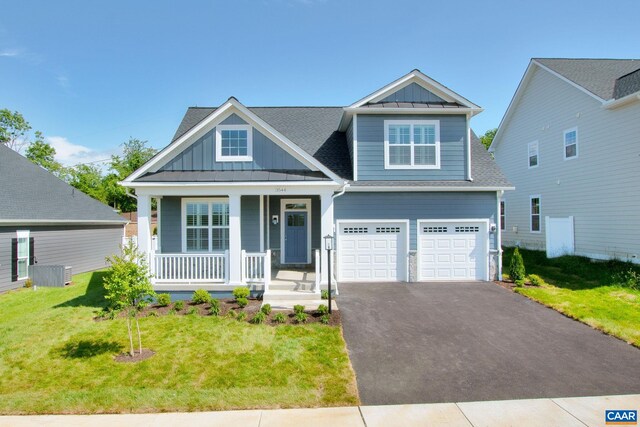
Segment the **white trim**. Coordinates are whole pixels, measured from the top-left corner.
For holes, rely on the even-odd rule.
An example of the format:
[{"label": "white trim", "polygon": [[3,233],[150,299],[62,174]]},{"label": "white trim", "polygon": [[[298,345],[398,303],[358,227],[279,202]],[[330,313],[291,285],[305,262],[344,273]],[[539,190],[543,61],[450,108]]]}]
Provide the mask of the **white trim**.
[{"label": "white trim", "polygon": [[515,190],[515,187],[471,187],[441,186],[437,187],[419,186],[348,186],[346,191],[351,192],[485,192],[490,191],[490,192],[503,190]]},{"label": "white trim", "polygon": [[266,222],[266,247],[271,250],[270,235],[271,222],[270,203],[270,195],[261,195],[261,197],[266,197],[267,213],[266,218],[261,219]]},{"label": "white trim", "polygon": [[466,117],[466,132],[467,138],[466,145],[467,163],[466,168],[467,176],[467,180],[473,181],[472,175],[472,171],[471,164],[472,166],[471,133],[471,125],[470,127],[471,114],[467,112]]},{"label": "white trim", "polygon": [[12,225],[16,224],[21,225],[41,225],[72,224],[79,223],[77,224],[98,225],[119,225],[124,227],[129,221],[124,219],[120,221],[116,220],[60,220],[38,219],[5,219],[0,221],[0,225],[7,224]]},{"label": "white trim", "polygon": [[[564,130],[563,133],[563,139],[562,143],[563,151],[563,157],[564,161],[571,160],[578,158],[579,154],[579,137],[578,128],[577,126],[572,128]],[[568,157],[566,155],[566,135],[569,133],[574,132],[575,130],[575,143],[576,153],[574,156]],[[573,145],[575,144],[570,144]]]},{"label": "white trim", "polygon": [[485,263],[484,280],[489,281],[490,265],[490,238],[489,227],[490,221],[489,219],[469,218],[463,218],[459,219],[416,219],[416,229],[417,251],[416,258],[417,272],[416,277],[418,281],[423,280],[420,274],[420,255],[422,247],[420,236],[421,236],[420,227],[420,223],[480,223],[484,225],[484,233],[486,237],[485,242],[485,251],[486,258]]},{"label": "white trim", "polygon": [[353,153],[353,180],[356,181],[358,180],[358,152],[357,129],[357,114],[354,114],[353,119],[352,131],[353,135],[353,143],[352,141],[353,147],[352,146]]},{"label": "white trim", "polygon": [[[286,212],[305,212],[307,215],[307,251],[306,264],[311,264],[311,250],[312,230],[311,226],[312,222],[312,210],[311,208],[312,198],[292,198],[286,199],[282,198],[280,202],[280,230],[281,264],[300,264],[298,263],[289,263],[285,262],[285,238],[286,216]],[[305,209],[294,208],[290,209],[286,209],[286,205],[291,203],[305,203],[306,205]]]},{"label": "white trim", "polygon": [[468,114],[475,115],[484,110],[482,109],[476,109],[460,107],[454,108],[439,108],[417,107],[410,108],[402,107],[393,108],[383,107],[358,107],[354,108],[348,107],[344,107],[344,112],[351,114],[357,113],[368,114],[378,113],[389,114],[400,114],[404,115],[411,114],[418,114],[422,115],[427,114],[435,114],[444,115],[453,114],[457,115]]},{"label": "white trim", "polygon": [[[538,140],[534,140],[536,141],[529,142],[527,145],[527,163],[528,169],[532,169],[538,167],[540,163],[539,144]],[[531,151],[532,147],[535,147],[535,151],[536,163],[535,165],[531,165],[531,160],[532,156]]]},{"label": "white trim", "polygon": [[[162,244],[161,237],[161,205],[162,197],[160,196],[161,197],[156,197],[157,207],[157,221],[156,225],[157,235],[157,252],[160,253],[162,247],[161,242]],[[152,231],[152,235],[153,237],[153,233]]]},{"label": "white trim", "polygon": [[271,137],[274,142],[295,158],[313,170],[319,170],[337,183],[343,184],[344,180],[303,150],[248,109],[234,98],[230,99],[191,129],[166,147],[150,160],[124,180],[121,184],[134,184],[129,186],[134,187],[139,184],[132,182],[148,171],[158,171],[162,161],[177,154],[187,148],[191,143],[228,117],[235,113],[259,131]]},{"label": "white trim", "polygon": [[260,243],[260,252],[265,252],[264,224],[265,220],[264,215],[264,197],[263,195],[259,195],[259,221]]},{"label": "white trim", "polygon": [[[211,250],[212,246],[212,235],[211,230],[215,227],[211,224],[212,214],[211,203],[224,202],[229,205],[229,197],[215,197],[213,198],[182,198],[181,201],[181,247],[182,253],[187,254],[216,253],[220,253],[230,248],[222,250]],[[208,251],[187,251],[186,205],[189,203],[204,203],[208,204],[208,223],[207,227],[209,231],[208,234]],[[230,224],[231,220],[229,217],[229,224],[225,227],[220,227],[216,226],[216,228],[228,228],[229,239],[231,239],[231,235]]]},{"label": "white trim", "polygon": [[[406,170],[421,169],[440,169],[441,165],[440,158],[440,120],[384,120],[384,169],[401,169]],[[401,144],[389,144],[389,128],[391,125],[410,126],[410,144],[402,144],[404,146],[410,147],[410,165],[390,165],[389,153],[390,145],[395,146],[400,146]],[[435,165],[415,165],[415,146],[433,146],[430,144],[415,144],[414,139],[414,126],[420,126],[425,125],[430,126],[434,126],[435,130],[435,161]]]},{"label": "white trim", "polygon": [[[541,197],[538,193],[538,195],[530,195],[529,198],[529,214],[530,230],[529,228],[530,233],[535,234],[541,234],[542,230],[542,226],[541,203]],[[539,216],[539,220],[538,224],[539,226],[539,230],[533,230],[533,223],[532,219],[534,214],[532,212],[532,200],[537,198],[538,200],[538,209],[539,211],[537,215]]]},{"label": "white trim", "polygon": [[302,186],[306,187],[311,186],[322,186],[339,188],[340,185],[332,181],[266,181],[252,182],[248,181],[236,182],[198,182],[200,181],[190,182],[129,182],[123,181],[119,183],[126,187],[138,188],[149,187],[235,187],[243,187],[247,188],[272,186],[285,187]]},{"label": "white trim", "polygon": [[636,92],[631,94],[630,94],[618,99],[612,99],[603,103],[602,107],[605,109],[615,109],[636,101],[640,100],[640,92]]},{"label": "white trim", "polygon": [[[497,280],[502,280],[502,273],[503,269],[502,262],[503,262],[502,257],[503,253],[502,246],[502,220],[500,216],[500,201],[504,202],[503,196],[505,192],[501,191],[497,191],[496,196],[498,203],[498,225],[496,231],[496,248],[498,257],[497,258]],[[504,222],[506,228],[506,203],[504,203],[504,216],[505,220]]]},{"label": "white trim", "polygon": [[[339,251],[340,247],[341,225],[343,224],[356,223],[354,224],[363,223],[384,223],[403,224],[405,229],[405,251],[404,260],[405,264],[404,273],[404,278],[397,280],[400,281],[409,282],[409,262],[410,240],[410,220],[406,219],[351,219],[347,220],[336,220],[335,245],[336,257],[338,261],[337,281],[342,281],[342,274],[341,255]],[[371,282],[375,282],[375,280],[370,280]]]},{"label": "white trim", "polygon": [[[31,255],[30,252],[30,230],[17,230],[16,233],[17,240],[16,257],[16,270],[17,280],[25,280],[29,278],[29,260]],[[19,262],[20,260],[26,260],[26,276],[19,276],[19,269],[20,271]],[[26,256],[20,256],[20,239],[26,239]]]},{"label": "white trim", "polygon": [[[216,127],[215,150],[215,162],[249,162],[253,161],[253,152],[252,148],[253,144],[253,133],[251,125],[226,125],[218,124]],[[222,155],[222,137],[221,132],[226,130],[239,130],[246,131],[247,135],[247,155],[243,156],[240,155],[236,156],[226,156]]]}]

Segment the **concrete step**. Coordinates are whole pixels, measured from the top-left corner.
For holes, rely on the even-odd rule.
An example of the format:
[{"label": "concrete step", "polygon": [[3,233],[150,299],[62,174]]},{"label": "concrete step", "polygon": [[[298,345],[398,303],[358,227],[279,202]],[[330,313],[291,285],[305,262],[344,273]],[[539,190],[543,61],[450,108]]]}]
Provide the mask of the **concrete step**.
[{"label": "concrete step", "polygon": [[298,291],[312,291],[316,288],[314,283],[304,283],[284,282],[280,283],[276,282],[272,282],[268,285],[270,290],[275,290]]},{"label": "concrete step", "polygon": [[[316,310],[318,306],[322,304],[327,305],[329,301],[320,299],[306,300],[276,300],[270,301],[264,298],[263,305],[269,303],[273,310],[284,310],[291,311],[295,305],[302,305],[305,307],[305,311],[311,311]],[[332,310],[338,310],[337,304],[332,300]]]},{"label": "concrete step", "polygon": [[306,300],[320,299],[320,295],[310,291],[301,291],[269,289],[263,296],[264,300]]}]

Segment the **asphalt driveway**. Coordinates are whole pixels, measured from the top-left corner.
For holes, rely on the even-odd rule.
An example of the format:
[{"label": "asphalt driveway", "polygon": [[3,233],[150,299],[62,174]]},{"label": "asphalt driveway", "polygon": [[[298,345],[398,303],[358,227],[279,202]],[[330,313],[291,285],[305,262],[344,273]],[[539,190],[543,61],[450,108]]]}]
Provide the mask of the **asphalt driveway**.
[{"label": "asphalt driveway", "polygon": [[363,405],[445,402],[624,394],[640,393],[640,350],[571,319],[526,298],[488,282],[468,283],[435,283],[341,284],[338,298],[346,341],[357,379],[361,399]]}]

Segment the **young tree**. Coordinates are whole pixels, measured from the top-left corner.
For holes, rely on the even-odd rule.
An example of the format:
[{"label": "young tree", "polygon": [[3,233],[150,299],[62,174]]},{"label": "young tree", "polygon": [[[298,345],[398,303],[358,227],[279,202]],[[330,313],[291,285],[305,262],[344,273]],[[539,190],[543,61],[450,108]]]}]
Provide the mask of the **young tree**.
[{"label": "young tree", "polygon": [[142,353],[142,341],[138,318],[139,312],[150,303],[152,298],[156,295],[152,287],[149,269],[144,255],[139,252],[132,242],[122,248],[122,255],[114,255],[106,259],[112,265],[104,281],[106,293],[105,297],[113,310],[125,311],[130,345],[130,354],[133,358],[135,354],[133,340],[132,318],[135,323],[138,339],[138,346],[140,354]]},{"label": "young tree", "polygon": [[0,109],[0,143],[4,144],[15,151],[20,152],[23,147],[27,144],[28,140],[26,134],[32,129],[31,126],[18,111],[11,112],[9,109]]},{"label": "young tree", "polygon": [[37,131],[35,133],[35,141],[28,146],[25,153],[25,157],[32,161],[34,163],[42,167],[60,178],[64,179],[65,170],[61,163],[55,160],[56,149],[50,144],[45,142],[41,132]]},{"label": "young tree", "polygon": [[488,150],[494,138],[498,128],[494,128],[487,131],[486,131],[484,135],[480,137],[480,140],[487,150]]}]

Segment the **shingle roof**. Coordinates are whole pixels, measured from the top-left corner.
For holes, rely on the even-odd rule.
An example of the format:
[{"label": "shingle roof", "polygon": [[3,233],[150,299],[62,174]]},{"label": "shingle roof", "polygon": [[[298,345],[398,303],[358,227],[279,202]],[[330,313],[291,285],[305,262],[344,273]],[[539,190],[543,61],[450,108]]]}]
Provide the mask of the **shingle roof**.
[{"label": "shingle roof", "polygon": [[431,102],[427,103],[407,102],[379,102],[377,103],[369,103],[362,106],[359,108],[440,108],[444,109],[459,108],[467,108],[467,107],[455,102]]},{"label": "shingle roof", "polygon": [[550,58],[534,58],[534,60],[566,78],[599,97],[605,100],[616,99],[620,97],[615,90],[616,80],[628,74],[640,69],[640,59],[572,59]]},{"label": "shingle roof", "polygon": [[614,97],[617,99],[621,98],[636,92],[640,91],[640,69],[621,77],[616,80],[614,91]]},{"label": "shingle roof", "polygon": [[4,145],[0,144],[0,205],[0,222],[22,220],[26,223],[30,221],[47,221],[54,222],[58,221],[99,222],[126,223],[125,219],[121,217],[108,206],[95,200],[67,184]]},{"label": "shingle roof", "polygon": [[275,171],[259,170],[249,171],[162,171],[153,173],[149,173],[135,181],[142,182],[246,182],[285,181],[328,181],[329,179],[321,172],[307,171]]}]

